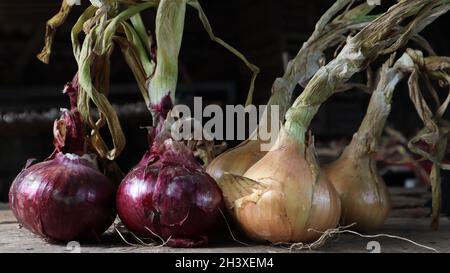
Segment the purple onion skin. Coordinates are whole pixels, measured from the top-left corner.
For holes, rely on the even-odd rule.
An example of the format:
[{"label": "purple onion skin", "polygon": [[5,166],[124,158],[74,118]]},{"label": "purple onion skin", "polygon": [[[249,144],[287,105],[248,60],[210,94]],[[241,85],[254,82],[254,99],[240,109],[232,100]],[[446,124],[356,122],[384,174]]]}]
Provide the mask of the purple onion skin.
[{"label": "purple onion skin", "polygon": [[148,237],[156,234],[166,240],[168,245],[172,247],[195,247],[207,245],[208,239],[207,235],[221,220],[220,208],[223,204],[222,193],[214,179],[209,176],[188,152],[169,147],[164,153],[149,151],[143,159],[123,180],[119,187],[116,199],[118,213],[124,225],[131,231],[139,236]]},{"label": "purple onion skin", "polygon": [[97,170],[93,163],[82,157],[70,157],[58,151],[53,158],[26,168],[17,176],[12,185],[9,194],[10,208],[19,222],[27,229],[52,241],[66,241],[98,238],[111,225],[115,218],[114,201],[116,186],[105,176]]}]

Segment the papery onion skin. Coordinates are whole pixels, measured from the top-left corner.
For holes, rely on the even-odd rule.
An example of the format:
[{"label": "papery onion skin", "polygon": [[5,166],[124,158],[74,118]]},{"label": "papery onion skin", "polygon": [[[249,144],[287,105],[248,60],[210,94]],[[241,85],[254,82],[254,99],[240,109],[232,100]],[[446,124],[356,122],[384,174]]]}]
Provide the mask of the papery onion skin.
[{"label": "papery onion skin", "polygon": [[114,199],[116,186],[105,176],[98,171],[93,161],[73,154],[64,154],[60,152],[55,154],[54,158],[25,168],[15,179],[10,189],[9,196],[10,208],[21,225],[33,232],[47,239],[57,241],[66,241],[97,238],[111,225],[115,218]]},{"label": "papery onion skin", "polygon": [[348,225],[355,224],[352,228],[363,231],[370,231],[375,230],[383,225],[388,216],[390,209],[390,199],[388,190],[382,178],[379,174],[376,165],[376,161],[369,155],[356,156],[361,153],[357,153],[351,146],[346,149],[341,157],[337,160],[323,168],[326,174],[338,192],[342,203],[342,208],[341,225]]},{"label": "papery onion skin", "polygon": [[157,144],[161,140],[156,140],[151,149],[140,162],[123,180],[119,187],[116,199],[117,209],[121,220],[129,230],[138,235],[148,237],[157,235],[167,241],[167,245],[173,247],[194,247],[203,246],[208,243],[208,233],[214,229],[222,217],[220,209],[223,204],[222,194],[214,179],[204,172],[200,164],[196,162],[190,150],[183,144],[168,138]]},{"label": "papery onion skin", "polygon": [[[263,185],[266,185],[266,189],[258,191],[238,201],[233,209],[233,213],[246,234],[256,241],[269,241],[273,243],[284,242],[312,242],[322,235],[316,231],[323,231],[337,226],[340,216],[340,200],[333,186],[321,172],[319,168],[315,168],[312,158],[307,158],[302,156],[304,150],[299,146],[295,140],[282,131],[283,135],[271,150],[245,173],[244,177],[257,181]],[[308,231],[311,227],[315,231]]]},{"label": "papery onion skin", "polygon": [[257,140],[247,140],[236,147],[225,152],[218,156],[207,166],[206,171],[211,176],[217,181],[221,178],[224,173],[229,173],[237,175],[242,175],[253,165],[264,156],[268,152],[264,151],[261,151],[261,142]]}]

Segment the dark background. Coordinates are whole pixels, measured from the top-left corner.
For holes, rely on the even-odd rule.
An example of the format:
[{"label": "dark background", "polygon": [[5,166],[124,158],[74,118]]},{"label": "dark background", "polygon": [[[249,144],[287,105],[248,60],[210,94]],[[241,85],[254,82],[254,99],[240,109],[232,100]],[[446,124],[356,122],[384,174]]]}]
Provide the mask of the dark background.
[{"label": "dark background", "polygon": [[[57,32],[50,64],[46,65],[39,62],[35,57],[43,45],[45,23],[59,8],[60,0],[0,0],[0,201],[6,201],[10,183],[29,158],[43,159],[52,152],[52,125],[60,107],[67,107],[67,101],[61,93],[64,84],[71,79],[76,70],[70,42],[70,28],[80,13],[82,7],[75,7],[68,21]],[[316,21],[334,1],[262,0],[210,0],[201,2],[216,34],[237,48],[262,70],[257,80],[254,104],[265,104],[269,96],[272,83],[275,78],[282,75],[287,60],[293,57],[312,32]],[[209,103],[230,104],[244,104],[251,74],[241,61],[216,44],[210,41],[194,11],[188,7],[185,31],[180,60],[180,77],[179,100],[188,102],[194,94],[203,96],[203,100]],[[122,125],[127,137],[127,147],[118,160],[125,172],[140,159],[146,148],[146,132],[139,127],[148,125],[150,120],[128,67],[122,60],[120,53],[114,53],[111,72],[111,99],[114,104],[122,106],[120,116]],[[369,97],[361,92],[351,91],[335,96],[323,105],[312,126],[318,140],[349,138],[357,128],[364,114]],[[407,96],[407,90],[402,85],[402,91],[396,92],[392,114],[389,119],[389,123],[407,135],[411,135],[420,127],[420,123]],[[450,14],[443,16],[422,32],[439,55],[450,55]],[[152,22],[154,13],[149,12],[144,16],[146,22]],[[231,141],[230,146],[237,144]]]}]

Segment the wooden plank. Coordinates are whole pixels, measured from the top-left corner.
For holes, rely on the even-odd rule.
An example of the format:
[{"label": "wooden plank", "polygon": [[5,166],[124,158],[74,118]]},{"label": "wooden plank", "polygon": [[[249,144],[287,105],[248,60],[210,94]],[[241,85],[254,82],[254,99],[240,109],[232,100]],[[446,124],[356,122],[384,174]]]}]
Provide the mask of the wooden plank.
[{"label": "wooden plank", "polygon": [[[278,247],[266,245],[257,245],[243,246],[232,242],[222,243],[210,246],[206,248],[190,249],[176,249],[165,247],[134,247],[126,245],[113,231],[109,231],[103,235],[101,244],[81,244],[81,252],[86,253],[101,253],[105,252],[114,253],[128,252],[139,253],[169,253],[178,252],[187,253],[191,252],[210,253],[228,253],[232,252],[245,253],[267,253],[288,252],[289,250]],[[441,229],[438,231],[430,231],[428,218],[413,219],[409,218],[390,218],[383,228],[375,233],[385,233],[393,235],[402,236],[422,244],[433,247],[440,252],[450,252],[450,220],[445,218],[441,219]],[[43,240],[24,229],[17,228],[18,224],[9,210],[0,210],[0,252],[70,252],[73,250],[67,248],[65,244],[51,244]],[[303,251],[307,252],[369,252],[367,246],[370,241],[379,241],[382,252],[431,252],[429,250],[415,246],[410,243],[396,239],[388,238],[378,238],[374,239],[362,238],[355,235],[347,234],[341,234],[339,237],[329,241],[320,249],[313,251]],[[4,203],[0,207],[5,208]]]}]

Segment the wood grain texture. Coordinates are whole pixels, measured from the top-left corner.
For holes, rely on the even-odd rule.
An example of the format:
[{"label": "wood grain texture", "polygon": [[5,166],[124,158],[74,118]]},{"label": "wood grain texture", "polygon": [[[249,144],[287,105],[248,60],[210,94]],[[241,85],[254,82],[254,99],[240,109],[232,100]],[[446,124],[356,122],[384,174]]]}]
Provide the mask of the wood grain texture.
[{"label": "wood grain texture", "polygon": [[[246,247],[235,243],[222,243],[219,245],[212,245],[208,248],[190,249],[176,249],[165,247],[156,248],[154,247],[135,247],[125,244],[115,232],[109,231],[102,236],[102,243],[96,244],[81,244],[81,253],[120,253],[124,252],[133,253],[174,253],[178,252],[189,253],[233,253],[237,252],[242,253],[268,253],[287,252],[289,251],[278,247],[273,247],[266,245],[254,245]],[[440,252],[450,252],[450,220],[447,218],[441,218],[441,229],[438,231],[429,230],[429,218],[392,218],[388,220],[383,229],[377,232],[406,237],[420,243],[434,248]],[[7,204],[0,204],[0,252],[43,252],[47,253],[62,252],[71,252],[64,244],[57,245],[46,242],[24,229],[19,229],[18,224],[12,214],[7,208]],[[382,252],[430,252],[430,251],[396,239],[384,238],[371,239],[361,238],[355,235],[344,234],[335,239],[330,240],[325,246],[314,252],[370,252],[367,249],[367,243],[374,240],[380,243]],[[306,250],[302,252],[311,252]]]}]

